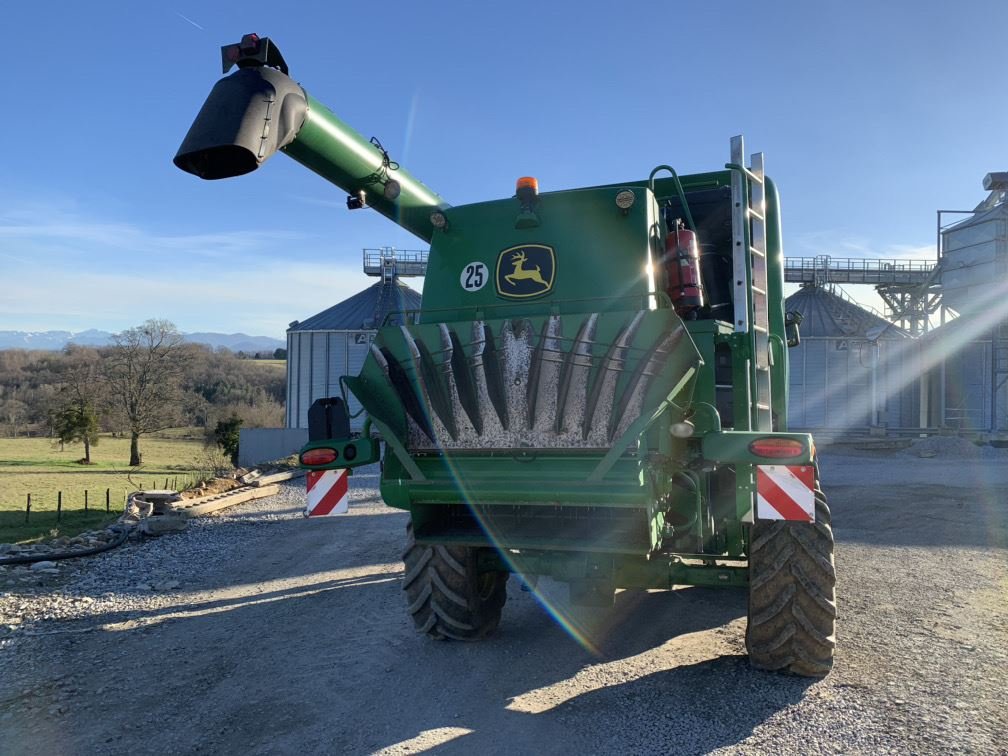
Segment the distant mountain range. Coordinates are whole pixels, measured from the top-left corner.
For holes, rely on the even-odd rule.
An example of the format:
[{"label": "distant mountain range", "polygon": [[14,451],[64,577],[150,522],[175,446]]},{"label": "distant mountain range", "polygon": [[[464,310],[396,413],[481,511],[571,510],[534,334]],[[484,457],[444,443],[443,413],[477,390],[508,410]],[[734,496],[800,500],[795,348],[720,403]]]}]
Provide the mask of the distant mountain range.
[{"label": "distant mountain range", "polygon": [[[61,331],[28,332],[24,331],[0,331],[0,349],[60,350],[70,343],[82,346],[105,346],[111,343],[111,333],[93,329],[79,332]],[[278,339],[260,336],[250,336],[243,333],[227,334],[207,332],[184,334],[186,340],[193,343],[204,344],[214,348],[224,347],[234,352],[240,351],[250,353],[272,351],[278,348],[286,348],[286,343]]]}]

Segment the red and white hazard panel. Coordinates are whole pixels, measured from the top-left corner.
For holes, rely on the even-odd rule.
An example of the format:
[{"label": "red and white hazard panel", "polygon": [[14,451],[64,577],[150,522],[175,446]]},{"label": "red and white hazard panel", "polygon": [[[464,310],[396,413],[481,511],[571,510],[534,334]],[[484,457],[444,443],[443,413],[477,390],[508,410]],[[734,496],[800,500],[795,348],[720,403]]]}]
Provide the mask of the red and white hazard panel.
[{"label": "red and white hazard panel", "polygon": [[306,475],[307,483],[307,498],[306,517],[320,517],[347,513],[349,504],[348,487],[348,469],[343,469],[310,471]]},{"label": "red and white hazard panel", "polygon": [[757,519],[814,522],[815,504],[815,477],[814,466],[810,464],[798,466],[772,465],[758,465],[756,469],[757,482],[756,509]]}]

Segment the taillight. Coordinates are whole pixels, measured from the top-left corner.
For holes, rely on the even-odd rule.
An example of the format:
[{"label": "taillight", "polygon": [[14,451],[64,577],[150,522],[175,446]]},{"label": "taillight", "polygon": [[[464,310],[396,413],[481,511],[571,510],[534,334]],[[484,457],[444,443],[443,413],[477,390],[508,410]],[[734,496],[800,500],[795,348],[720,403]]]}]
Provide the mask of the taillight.
[{"label": "taillight", "polygon": [[806,447],[804,443],[798,440],[782,438],[769,437],[755,440],[749,444],[749,450],[753,455],[772,459],[791,458],[801,456],[806,453]]},{"label": "taillight", "polygon": [[317,448],[306,451],[301,454],[301,463],[305,465],[312,466],[324,465],[334,463],[339,456],[337,450],[330,448]]}]

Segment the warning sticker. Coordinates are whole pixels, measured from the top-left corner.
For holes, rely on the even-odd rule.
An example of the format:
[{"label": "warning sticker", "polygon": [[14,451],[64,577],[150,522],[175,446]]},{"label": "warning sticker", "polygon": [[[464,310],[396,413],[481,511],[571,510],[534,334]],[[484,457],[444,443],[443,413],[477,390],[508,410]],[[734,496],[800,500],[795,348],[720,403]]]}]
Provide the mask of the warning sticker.
[{"label": "warning sticker", "polygon": [[797,466],[773,465],[757,465],[757,478],[756,513],[757,519],[814,522],[815,504],[815,475],[814,466],[810,464]]},{"label": "warning sticker", "polygon": [[308,472],[306,477],[307,485],[307,498],[306,517],[318,517],[344,514],[348,513],[348,469],[338,469],[336,470],[313,470]]}]

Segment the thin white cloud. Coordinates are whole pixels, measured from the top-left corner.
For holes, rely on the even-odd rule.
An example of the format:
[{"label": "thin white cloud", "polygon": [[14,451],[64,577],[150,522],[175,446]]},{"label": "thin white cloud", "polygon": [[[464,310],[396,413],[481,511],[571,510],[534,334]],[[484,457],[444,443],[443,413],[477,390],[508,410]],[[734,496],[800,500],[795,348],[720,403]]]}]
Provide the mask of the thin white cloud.
[{"label": "thin white cloud", "polygon": [[936,256],[934,245],[880,243],[866,237],[852,236],[836,230],[822,230],[822,231],[797,234],[792,237],[785,237],[785,257],[812,257],[822,255],[828,255],[833,258],[849,258],[934,260]]},{"label": "thin white cloud", "polygon": [[152,232],[131,224],[88,219],[54,208],[30,211],[23,209],[6,213],[0,212],[0,244],[7,248],[19,244],[38,252],[48,251],[57,254],[89,252],[96,247],[105,253],[114,251],[151,255],[170,253],[182,253],[211,258],[232,258],[237,254],[247,256],[277,243],[303,240],[304,236],[287,231],[261,230],[235,232],[173,235]]},{"label": "thin white cloud", "polygon": [[0,264],[6,284],[0,291],[0,330],[83,330],[89,328],[120,330],[153,317],[165,317],[186,331],[241,331],[255,335],[281,336],[291,320],[305,318],[338,302],[374,282],[362,274],[357,254],[334,258],[331,240],[287,231],[241,230],[224,233],[174,234],[156,232],[134,224],[86,216],[70,202],[10,202],[0,213]]},{"label": "thin white cloud", "polygon": [[328,263],[311,264],[278,262],[258,267],[221,271],[216,275],[188,275],[182,271],[175,277],[152,276],[140,270],[116,273],[51,271],[46,277],[23,282],[0,293],[0,330],[78,330],[93,327],[117,331],[153,317],[167,318],[186,331],[239,331],[255,335],[281,336],[291,320],[303,319],[336,303],[374,282],[355,269]]}]

